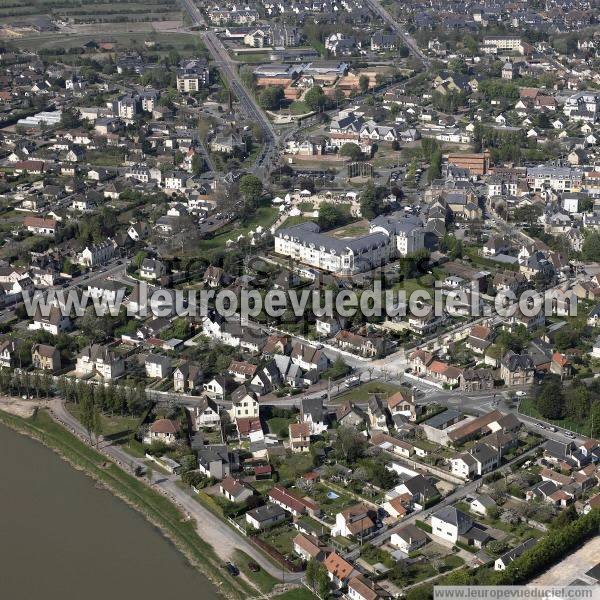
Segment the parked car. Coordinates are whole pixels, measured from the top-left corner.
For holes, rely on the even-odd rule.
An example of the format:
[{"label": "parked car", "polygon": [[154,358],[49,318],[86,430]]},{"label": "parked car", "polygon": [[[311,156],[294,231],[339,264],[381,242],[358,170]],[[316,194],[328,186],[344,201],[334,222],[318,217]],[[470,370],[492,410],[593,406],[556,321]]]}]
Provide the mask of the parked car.
[{"label": "parked car", "polygon": [[239,570],[233,563],[229,562],[225,563],[224,568],[233,576],[238,576],[239,574]]}]

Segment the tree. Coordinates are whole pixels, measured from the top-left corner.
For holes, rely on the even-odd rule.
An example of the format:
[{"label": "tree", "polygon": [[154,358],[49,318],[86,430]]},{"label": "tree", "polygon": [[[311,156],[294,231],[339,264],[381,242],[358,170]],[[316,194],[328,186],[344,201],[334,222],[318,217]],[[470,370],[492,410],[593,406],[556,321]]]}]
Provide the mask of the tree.
[{"label": "tree", "polygon": [[262,181],[256,176],[251,174],[247,174],[240,179],[239,190],[242,194],[246,202],[256,207],[262,195],[263,189]]},{"label": "tree", "polygon": [[353,463],[364,455],[366,444],[365,438],[356,429],[345,427],[340,427],[337,431],[337,438],[333,446],[336,457],[343,462]]},{"label": "tree", "polygon": [[535,398],[536,407],[544,418],[551,419],[559,419],[564,416],[565,408],[565,401],[562,387],[562,383],[559,376],[555,375],[549,374],[544,379],[541,385],[537,387]]},{"label": "tree", "polygon": [[351,142],[347,142],[342,145],[339,151],[340,156],[348,156],[351,160],[356,161],[362,158],[362,152],[357,144]]},{"label": "tree", "polygon": [[326,202],[320,203],[318,218],[317,220],[319,225],[322,229],[331,229],[343,225],[347,219],[347,214],[340,206]]},{"label": "tree", "polygon": [[369,182],[363,191],[360,197],[360,203],[361,213],[363,217],[370,220],[377,216],[383,212],[383,204],[378,198],[377,192],[373,183]]},{"label": "tree", "polygon": [[442,160],[442,154],[441,149],[437,148],[431,155],[430,160],[430,166],[428,172],[428,183],[440,177],[441,176]]},{"label": "tree", "polygon": [[277,110],[280,106],[281,102],[284,98],[284,90],[282,86],[271,86],[262,90],[259,95],[258,100],[261,107],[267,110]]},{"label": "tree", "polygon": [[320,563],[317,573],[316,580],[317,588],[317,592],[321,599],[325,600],[329,597],[330,589],[330,583],[327,572],[324,566]]},{"label": "tree", "polygon": [[205,166],[204,159],[197,153],[193,155],[191,163],[192,175],[196,176],[200,175],[204,170],[204,164]]},{"label": "tree", "polygon": [[361,91],[362,94],[366,94],[369,89],[370,80],[368,76],[364,74],[361,74],[359,78],[359,87]]},{"label": "tree", "polygon": [[99,443],[99,438],[102,431],[102,419],[100,409],[98,405],[94,402],[92,403],[91,426],[91,432],[93,433],[96,440],[96,447]]},{"label": "tree", "polygon": [[327,103],[327,99],[324,93],[322,88],[319,86],[314,86],[308,90],[304,96],[303,100],[311,110],[315,111],[319,111],[323,109]]},{"label": "tree", "polygon": [[595,261],[600,261],[600,232],[591,231],[586,234],[583,244],[582,249],[582,257],[584,260]]}]

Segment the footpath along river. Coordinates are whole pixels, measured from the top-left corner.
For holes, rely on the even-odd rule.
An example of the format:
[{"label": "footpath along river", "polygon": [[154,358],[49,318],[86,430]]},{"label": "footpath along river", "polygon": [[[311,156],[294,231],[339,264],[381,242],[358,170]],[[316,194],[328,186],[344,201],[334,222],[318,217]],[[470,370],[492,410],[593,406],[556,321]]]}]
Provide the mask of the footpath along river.
[{"label": "footpath along river", "polygon": [[0,597],[9,600],[30,600],[37,597],[52,600],[120,600],[125,599],[164,600],[168,598],[193,598],[197,600],[213,600],[217,598],[216,588],[204,577],[190,566],[176,548],[138,513],[108,491],[97,487],[94,481],[73,468],[48,448],[0,424]]}]

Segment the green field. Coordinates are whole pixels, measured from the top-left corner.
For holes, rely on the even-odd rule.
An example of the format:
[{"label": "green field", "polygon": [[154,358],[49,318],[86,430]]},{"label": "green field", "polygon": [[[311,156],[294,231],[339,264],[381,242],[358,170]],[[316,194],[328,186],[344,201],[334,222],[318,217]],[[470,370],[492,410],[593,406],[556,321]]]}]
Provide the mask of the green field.
[{"label": "green field", "polygon": [[364,383],[337,396],[332,400],[334,403],[339,404],[349,401],[356,403],[364,403],[368,402],[369,394],[378,393],[386,395],[390,395],[402,388],[395,385],[378,381],[373,381],[371,382]]},{"label": "green field", "polygon": [[251,557],[240,550],[235,550],[233,557],[233,561],[237,568],[254,584],[264,593],[270,593],[278,582],[278,581],[268,573],[261,568],[258,572],[253,572],[248,566],[249,562],[253,562]]},{"label": "green field", "polygon": [[[118,439],[131,436],[136,432],[140,424],[140,418],[127,416],[122,417],[118,415],[109,415],[101,414],[102,429],[101,434],[113,438]],[[66,407],[72,415],[79,421],[81,421],[81,406],[70,402]]]}]

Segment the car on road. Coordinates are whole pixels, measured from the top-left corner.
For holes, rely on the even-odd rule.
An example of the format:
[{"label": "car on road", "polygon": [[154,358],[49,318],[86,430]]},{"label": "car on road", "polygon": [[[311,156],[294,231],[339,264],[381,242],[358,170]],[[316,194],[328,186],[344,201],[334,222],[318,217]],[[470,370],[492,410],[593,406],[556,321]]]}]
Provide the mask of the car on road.
[{"label": "car on road", "polygon": [[575,434],[574,434],[570,432],[565,432],[565,435],[570,438],[573,439],[576,437]]},{"label": "car on road", "polygon": [[524,391],[520,390],[515,392],[515,395],[520,398],[524,397],[528,394]]},{"label": "car on road", "polygon": [[556,427],[552,426],[548,426],[547,429],[552,432],[556,432],[557,431]]}]

